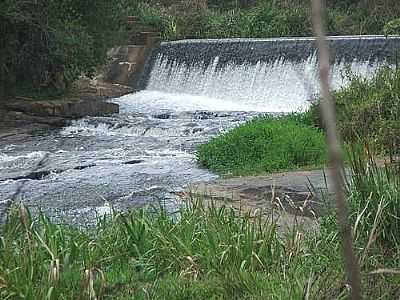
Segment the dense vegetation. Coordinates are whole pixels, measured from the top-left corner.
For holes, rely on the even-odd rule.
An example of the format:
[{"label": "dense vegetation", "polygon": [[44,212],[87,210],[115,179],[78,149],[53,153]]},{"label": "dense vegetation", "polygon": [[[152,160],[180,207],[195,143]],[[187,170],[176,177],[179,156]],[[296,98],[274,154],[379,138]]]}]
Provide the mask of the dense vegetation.
[{"label": "dense vegetation", "polygon": [[252,120],[222,135],[215,138],[208,143],[200,146],[198,150],[198,160],[201,165],[222,174],[239,175],[249,175],[260,174],[280,170],[295,169],[303,167],[315,167],[323,165],[326,160],[326,152],[325,139],[322,131],[312,126],[307,125],[310,121],[305,119],[302,114],[294,114],[289,116],[279,117],[263,117]]},{"label": "dense vegetation", "polygon": [[[275,222],[265,216],[250,218],[248,214],[240,215],[235,211],[220,205],[207,207],[200,201],[193,200],[176,215],[170,215],[161,209],[156,211],[147,209],[135,210],[127,214],[116,214],[111,218],[101,219],[96,228],[82,231],[70,226],[53,224],[43,215],[33,223],[26,209],[22,207],[14,207],[11,211],[0,242],[0,298],[5,299],[306,299],[346,299],[348,295],[341,258],[340,247],[334,214],[329,214],[321,219],[320,231],[310,230],[304,236],[304,228],[295,227],[284,235],[280,234]],[[352,181],[347,193],[352,209],[351,221],[356,239],[356,247],[361,266],[363,293],[367,299],[398,299],[400,278],[396,272],[400,262],[399,209],[400,201],[399,168],[387,166],[384,170],[377,168],[366,154],[354,151],[353,171],[359,175]]]},{"label": "dense vegetation", "polygon": [[[368,79],[352,74],[347,74],[350,84],[346,87],[334,93],[336,104],[339,130],[345,142],[350,144],[359,143],[368,144],[377,152],[381,154],[399,154],[400,142],[400,70],[383,67],[373,78]],[[316,126],[322,127],[319,118],[318,105],[314,105],[309,113],[311,118]]]},{"label": "dense vegetation", "polygon": [[26,1],[2,0],[0,4],[0,101],[6,97],[27,89],[28,91],[53,90],[62,91],[81,74],[91,74],[98,65],[104,63],[107,48],[116,43],[113,39],[121,25],[121,19],[125,22],[122,1],[118,0],[83,1],[73,0],[64,1],[30,0]]},{"label": "dense vegetation", "polygon": [[[138,16],[144,24],[150,24],[159,28],[167,39],[192,38],[219,38],[242,37],[254,37],[307,36],[312,35],[310,0],[286,1],[261,0],[255,1],[218,1],[190,0],[188,1],[164,1],[164,5],[157,4],[161,1],[139,1],[134,5],[130,5],[130,12]],[[335,0],[337,1],[327,1],[328,8],[326,17],[327,21],[328,33],[332,35],[361,34],[389,34],[399,32],[400,23],[398,17],[400,13],[400,4],[397,0],[365,1]]]}]

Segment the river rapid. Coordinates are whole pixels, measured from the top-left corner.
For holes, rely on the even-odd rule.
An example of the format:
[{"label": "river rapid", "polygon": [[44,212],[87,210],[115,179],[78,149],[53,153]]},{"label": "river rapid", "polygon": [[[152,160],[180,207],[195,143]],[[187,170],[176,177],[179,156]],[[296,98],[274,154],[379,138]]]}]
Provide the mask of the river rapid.
[{"label": "river rapid", "polygon": [[112,206],[116,211],[146,205],[163,205],[172,212],[179,207],[179,193],[192,183],[216,179],[215,175],[197,166],[195,155],[197,146],[258,114],[257,109],[199,96],[181,95],[150,91],[144,91],[112,100],[120,105],[120,114],[107,117],[90,117],[74,121],[65,128],[35,135],[0,141],[0,203],[5,207],[6,200],[13,196],[17,189],[21,188],[18,199],[35,211],[40,209],[57,220],[75,223],[84,223],[93,221],[96,217],[109,213]]}]

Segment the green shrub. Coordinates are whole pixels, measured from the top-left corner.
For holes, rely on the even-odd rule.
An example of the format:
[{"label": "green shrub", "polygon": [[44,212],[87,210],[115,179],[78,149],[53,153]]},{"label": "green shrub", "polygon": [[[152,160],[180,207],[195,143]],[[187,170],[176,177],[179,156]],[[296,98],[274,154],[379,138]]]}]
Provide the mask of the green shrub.
[{"label": "green shrub", "polygon": [[307,36],[313,33],[310,20],[310,8],[303,5],[294,5],[289,9],[284,9],[276,5],[269,1],[264,1],[263,4],[255,8],[253,13],[254,15],[252,22],[253,32],[252,36],[261,38],[266,37],[296,36]]},{"label": "green shrub", "polygon": [[[199,38],[232,38],[236,37],[259,38],[290,36],[308,36],[312,34],[310,1],[275,1],[271,0],[249,1],[209,1],[199,0],[177,1],[168,1],[163,6],[152,4],[147,1],[138,1],[140,5],[151,11],[153,21],[143,19],[144,23],[158,26],[166,39]],[[400,11],[399,1],[394,0],[385,0],[378,3],[370,3],[366,6],[360,2],[350,1],[328,1],[326,18],[329,35],[372,34],[379,34],[395,31],[396,23],[394,19],[398,18]],[[139,10],[137,16],[149,14]]]},{"label": "green shrub", "polygon": [[139,3],[133,7],[129,7],[128,10],[129,15],[136,15],[139,19],[144,25],[149,25],[153,26],[157,29],[162,31],[166,25],[167,21],[169,17],[165,12],[162,7],[154,5],[153,6],[146,3]]},{"label": "green shrub", "polygon": [[387,36],[393,34],[399,34],[400,32],[400,18],[396,18],[386,23],[384,27],[384,34]]},{"label": "green shrub", "polygon": [[[349,85],[334,93],[336,103],[338,123],[339,130],[343,138],[346,143],[367,143],[379,153],[384,154],[388,154],[393,151],[398,153],[400,148],[400,125],[399,121],[400,115],[400,70],[384,67],[376,73],[372,79],[368,79],[348,73],[347,76],[350,81]],[[318,105],[311,107],[310,115],[312,115],[314,120],[319,120]],[[321,122],[316,121],[317,125]]]},{"label": "green shrub", "polygon": [[258,118],[241,125],[226,133],[213,139],[208,143],[200,146],[197,153],[198,162],[203,166],[219,173],[235,175],[243,175],[258,174],[281,170],[294,169],[302,167],[315,167],[324,164],[326,157],[326,151],[324,135],[321,131],[304,123],[308,117],[295,115],[277,118],[269,117]]}]

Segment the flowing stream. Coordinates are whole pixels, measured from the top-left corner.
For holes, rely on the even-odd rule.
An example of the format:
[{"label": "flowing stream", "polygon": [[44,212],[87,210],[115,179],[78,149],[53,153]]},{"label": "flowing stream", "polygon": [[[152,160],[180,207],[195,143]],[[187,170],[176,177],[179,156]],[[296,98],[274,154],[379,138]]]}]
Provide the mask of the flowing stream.
[{"label": "flowing stream", "polygon": [[[123,209],[162,202],[172,212],[178,205],[179,193],[192,183],[213,180],[218,176],[196,166],[195,156],[198,145],[262,113],[280,113],[307,109],[318,90],[316,78],[317,66],[315,51],[299,49],[299,43],[311,43],[310,39],[284,40],[254,40],[236,41],[188,41],[164,43],[154,55],[145,78],[145,89],[140,92],[110,100],[120,105],[121,114],[105,117],[90,117],[74,121],[64,128],[32,136],[16,137],[12,142],[0,141],[0,205],[4,203],[21,186],[20,200],[33,209],[42,209],[55,218],[70,222],[89,222],[99,215],[111,212],[109,208]],[[388,54],[381,49],[391,49],[393,41],[377,43],[374,39],[365,37],[365,48],[378,50],[368,50],[371,55],[354,55],[345,59],[334,58],[332,64],[332,83],[335,88],[347,84],[342,72],[349,70],[366,77],[371,76],[378,66],[387,62]],[[302,59],[284,55],[303,50]],[[248,53],[250,49],[259,51],[258,47],[264,48],[264,54]],[[363,48],[362,37],[351,42]],[[336,46],[336,53],[349,52]],[[296,51],[290,51],[290,43],[296,46]]]}]

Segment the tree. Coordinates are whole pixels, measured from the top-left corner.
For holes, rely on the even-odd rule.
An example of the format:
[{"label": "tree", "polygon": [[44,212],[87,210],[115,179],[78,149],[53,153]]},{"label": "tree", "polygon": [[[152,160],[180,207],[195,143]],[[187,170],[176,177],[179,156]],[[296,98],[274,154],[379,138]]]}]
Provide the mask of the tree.
[{"label": "tree", "polygon": [[5,98],[14,94],[16,89],[31,89],[35,90],[50,89],[57,90],[64,89],[80,75],[93,73],[95,67],[104,62],[107,48],[114,43],[112,32],[118,30],[124,20],[123,0],[99,0],[95,1],[83,0],[66,0],[62,1],[54,0],[0,0],[0,33],[2,37],[0,44],[0,98]]}]

